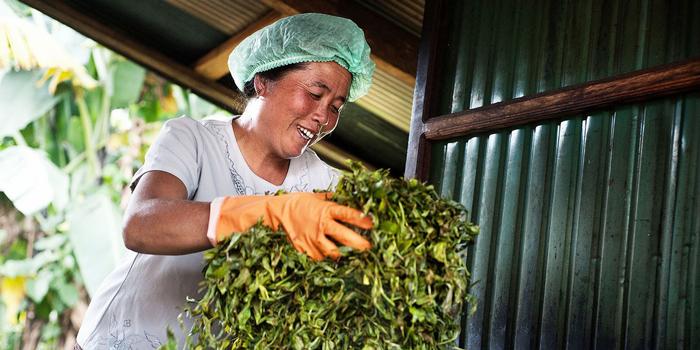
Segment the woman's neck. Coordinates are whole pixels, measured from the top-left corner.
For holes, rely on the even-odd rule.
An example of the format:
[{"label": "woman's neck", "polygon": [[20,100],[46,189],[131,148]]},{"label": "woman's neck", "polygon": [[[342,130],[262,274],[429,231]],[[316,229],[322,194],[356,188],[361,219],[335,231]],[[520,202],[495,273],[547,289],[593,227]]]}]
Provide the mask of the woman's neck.
[{"label": "woman's neck", "polygon": [[242,116],[233,120],[232,126],[236,141],[243,157],[251,171],[259,177],[275,185],[281,185],[285,179],[289,168],[290,160],[280,158],[272,152],[269,146],[263,142],[264,138],[260,135],[256,135],[256,129],[253,123],[254,119],[244,113]]}]

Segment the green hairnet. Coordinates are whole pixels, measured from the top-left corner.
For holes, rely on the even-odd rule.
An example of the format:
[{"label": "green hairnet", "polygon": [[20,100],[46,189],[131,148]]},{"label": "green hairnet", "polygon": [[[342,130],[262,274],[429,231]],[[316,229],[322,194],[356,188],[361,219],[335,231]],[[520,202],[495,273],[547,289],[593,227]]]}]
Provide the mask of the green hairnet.
[{"label": "green hairnet", "polygon": [[252,79],[256,73],[291,64],[303,62],[324,62],[333,61],[345,68],[352,74],[352,81],[349,91],[348,101],[353,101],[366,94],[370,87],[375,65],[370,58],[370,49],[364,37],[363,31],[350,19],[315,13],[305,13],[284,18],[254,33],[242,41],[231,53],[228,60],[228,66],[237,87],[242,91],[245,83]]}]

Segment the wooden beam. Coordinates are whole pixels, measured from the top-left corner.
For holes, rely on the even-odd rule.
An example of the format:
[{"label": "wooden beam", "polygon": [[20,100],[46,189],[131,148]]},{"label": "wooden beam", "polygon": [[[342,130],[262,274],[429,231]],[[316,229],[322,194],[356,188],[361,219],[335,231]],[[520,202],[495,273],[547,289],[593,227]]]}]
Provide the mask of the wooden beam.
[{"label": "wooden beam", "polygon": [[577,114],[588,111],[626,103],[643,101],[693,90],[700,90],[700,57],[683,62],[651,68],[603,80],[566,88],[533,96],[521,98],[476,109],[438,117],[428,120],[423,127],[423,135],[428,140],[440,140],[523,125]]},{"label": "wooden beam", "polygon": [[353,1],[345,0],[262,0],[265,4],[281,13],[288,15],[297,13],[316,12],[349,18],[364,30],[366,39],[371,47],[373,59],[379,68],[411,86],[415,85],[416,66],[417,62],[419,38],[374,12]]},{"label": "wooden beam", "polygon": [[86,36],[92,38],[107,47],[127,57],[177,83],[191,88],[200,95],[210,101],[223,107],[234,113],[239,113],[242,109],[244,99],[234,91],[220,84],[211,81],[198,73],[193,69],[181,64],[158,52],[146,46],[139,43],[128,36],[98,21],[87,14],[79,11],[62,1],[44,0],[23,0],[26,4],[67,25]]},{"label": "wooden beam", "polygon": [[440,55],[445,51],[441,48],[445,41],[439,39],[446,32],[446,14],[447,8],[443,0],[433,0],[426,4],[424,22],[421,38],[416,84],[407,151],[407,156],[404,175],[405,178],[416,178],[424,181],[428,180],[430,162],[431,144],[424,138],[425,123],[433,114],[434,106],[438,101],[439,97],[435,93],[440,82],[436,79],[439,75],[440,66],[435,63],[441,61]]},{"label": "wooden beam", "polygon": [[282,14],[274,10],[269,12],[259,20],[253,23],[240,32],[235,35],[219,46],[212,50],[196,62],[193,70],[211,80],[217,80],[229,73],[228,66],[228,57],[232,50],[244,39],[253,33],[262,28],[282,18]]}]

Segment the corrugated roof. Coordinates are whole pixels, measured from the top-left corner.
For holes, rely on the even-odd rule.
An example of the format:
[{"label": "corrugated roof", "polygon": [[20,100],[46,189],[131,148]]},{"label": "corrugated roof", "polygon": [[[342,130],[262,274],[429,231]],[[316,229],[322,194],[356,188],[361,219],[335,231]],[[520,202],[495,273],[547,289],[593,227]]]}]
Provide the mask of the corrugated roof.
[{"label": "corrugated roof", "polygon": [[420,36],[421,32],[425,5],[425,0],[385,0],[381,1],[365,0],[358,0],[357,2],[374,11],[381,14],[389,20],[401,26],[416,36]]},{"label": "corrugated roof", "polygon": [[379,69],[377,69],[373,78],[373,83],[367,95],[356,101],[357,104],[375,114],[403,131],[408,132],[410,119],[412,111],[413,87]]},{"label": "corrugated roof", "polygon": [[225,33],[231,35],[239,32],[271,10],[271,9],[262,3],[254,1],[238,0],[165,0],[170,4],[198,18]]},{"label": "corrugated roof", "polygon": [[[357,101],[358,105],[370,111],[403,131],[408,132],[412,110],[413,92],[414,87],[377,68],[372,88],[366,96]],[[357,2],[379,14],[417,36],[421,33],[425,3],[425,0],[387,0],[381,1],[359,0]]]}]

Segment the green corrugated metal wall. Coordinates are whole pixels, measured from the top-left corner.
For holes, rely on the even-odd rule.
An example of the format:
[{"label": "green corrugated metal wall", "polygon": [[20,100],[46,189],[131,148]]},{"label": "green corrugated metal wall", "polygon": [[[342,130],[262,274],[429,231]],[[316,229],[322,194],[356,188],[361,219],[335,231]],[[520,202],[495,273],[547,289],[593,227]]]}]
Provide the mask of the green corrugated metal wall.
[{"label": "green corrugated metal wall", "polygon": [[[478,311],[465,321],[459,344],[468,348],[612,349],[667,348],[700,349],[700,94],[696,93],[633,105],[627,105],[579,116],[432,145],[431,179],[445,195],[459,200],[471,211],[473,220],[481,226],[481,233],[469,253],[473,290],[479,301]],[[527,1],[450,1],[451,24],[450,49],[444,65],[440,113],[447,114],[700,55],[700,1]]]},{"label": "green corrugated metal wall", "polygon": [[481,228],[480,235],[468,254],[474,285],[471,290],[479,300],[478,311],[468,319],[464,327],[467,348],[539,348],[546,349],[595,347],[601,349],[624,348],[700,348],[700,173],[700,94],[626,107],[583,116],[441,144],[434,148],[433,174],[443,195],[451,196],[465,205]]},{"label": "green corrugated metal wall", "polygon": [[692,0],[453,0],[448,3],[451,15],[448,42],[448,57],[443,67],[441,99],[439,114],[447,114],[602,78],[700,55],[700,1]]}]

